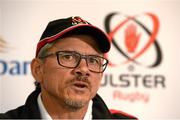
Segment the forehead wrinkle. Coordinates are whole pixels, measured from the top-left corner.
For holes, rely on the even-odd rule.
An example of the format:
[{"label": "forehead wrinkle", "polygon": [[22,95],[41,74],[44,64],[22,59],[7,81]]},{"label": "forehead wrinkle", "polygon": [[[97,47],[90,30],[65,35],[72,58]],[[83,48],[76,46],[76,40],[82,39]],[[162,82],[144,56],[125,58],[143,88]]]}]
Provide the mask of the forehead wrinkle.
[{"label": "forehead wrinkle", "polygon": [[[97,53],[89,53],[93,55],[98,55],[102,56],[105,54],[103,53],[99,50],[98,45],[93,37],[88,35],[73,35],[71,36],[70,36],[64,37],[64,39],[68,39],[68,37],[70,38],[74,37],[80,40],[81,41],[85,42],[86,43],[92,47],[96,52]],[[65,49],[62,48],[64,47],[61,47],[57,46],[57,43],[62,41],[60,40],[63,40],[63,38],[60,38],[61,39],[56,40],[56,43],[55,41],[52,47],[53,49],[53,47],[57,49],[57,51],[62,51],[60,50],[64,51],[62,50],[72,51],[76,51],[82,54],[90,54],[84,51],[82,52],[83,51],[78,51],[72,47],[69,47]],[[90,38],[87,38],[88,37]]]}]

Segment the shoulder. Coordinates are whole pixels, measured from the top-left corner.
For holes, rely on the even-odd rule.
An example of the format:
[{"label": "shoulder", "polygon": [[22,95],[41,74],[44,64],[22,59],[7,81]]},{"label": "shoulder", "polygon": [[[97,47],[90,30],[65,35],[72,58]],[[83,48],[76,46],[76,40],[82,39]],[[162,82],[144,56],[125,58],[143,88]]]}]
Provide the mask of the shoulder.
[{"label": "shoulder", "polygon": [[40,118],[40,112],[38,107],[37,98],[40,92],[40,91],[35,90],[35,91],[30,94],[27,99],[25,104],[15,109],[10,110],[5,113],[1,113],[0,115],[0,119],[23,119],[32,118],[36,118],[36,119]]},{"label": "shoulder", "polygon": [[128,119],[137,120],[139,119],[134,116],[119,110],[111,109],[110,110],[110,111],[112,115],[112,117],[116,119],[121,118]]},{"label": "shoulder", "polygon": [[19,118],[22,112],[23,110],[24,112],[24,106],[21,106],[15,109],[11,110],[10,110],[4,113],[0,113],[0,119],[11,119],[9,118],[18,119]]},{"label": "shoulder", "polygon": [[110,109],[110,111],[108,108],[102,98],[97,94],[93,99],[93,118],[96,119],[127,119],[132,120],[130,119],[134,120],[138,120],[137,118],[131,115],[126,113],[119,110]]}]

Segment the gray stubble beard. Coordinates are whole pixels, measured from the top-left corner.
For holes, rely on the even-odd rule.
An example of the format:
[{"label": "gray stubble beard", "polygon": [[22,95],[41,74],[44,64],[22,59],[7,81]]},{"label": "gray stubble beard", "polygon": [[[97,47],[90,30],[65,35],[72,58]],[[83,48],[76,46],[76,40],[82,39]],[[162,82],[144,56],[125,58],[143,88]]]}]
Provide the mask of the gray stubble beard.
[{"label": "gray stubble beard", "polygon": [[66,99],[65,101],[65,105],[66,103],[67,107],[73,110],[77,110],[82,108],[89,102],[80,101],[76,101],[69,98],[70,99]]}]

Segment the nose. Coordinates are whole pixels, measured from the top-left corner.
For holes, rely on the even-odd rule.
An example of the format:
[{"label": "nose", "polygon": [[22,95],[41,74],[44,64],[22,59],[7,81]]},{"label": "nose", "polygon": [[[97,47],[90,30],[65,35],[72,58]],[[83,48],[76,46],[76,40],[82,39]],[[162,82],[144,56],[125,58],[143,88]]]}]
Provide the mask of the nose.
[{"label": "nose", "polygon": [[76,75],[90,76],[89,75],[89,70],[85,59],[81,59],[79,65],[75,68],[74,69]]}]

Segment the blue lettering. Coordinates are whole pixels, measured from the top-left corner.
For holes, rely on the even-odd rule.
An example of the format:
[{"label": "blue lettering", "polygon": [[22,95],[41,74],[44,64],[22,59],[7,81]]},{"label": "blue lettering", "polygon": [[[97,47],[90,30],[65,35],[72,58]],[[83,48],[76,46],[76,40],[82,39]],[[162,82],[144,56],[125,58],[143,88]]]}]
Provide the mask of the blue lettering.
[{"label": "blue lettering", "polygon": [[0,61],[0,75],[2,75],[6,73],[7,69],[7,65],[5,61],[1,60]]},{"label": "blue lettering", "polygon": [[20,74],[20,63],[17,61],[11,61],[10,64],[12,67],[9,68],[9,73],[12,75],[16,75]]},{"label": "blue lettering", "polygon": [[25,75],[29,74],[30,70],[29,67],[30,69],[29,65],[30,67],[30,61],[21,61],[23,62],[15,60],[10,61],[0,60],[0,75],[10,74],[11,75]]},{"label": "blue lettering", "polygon": [[28,72],[29,67],[31,62],[27,61],[26,60],[23,64],[23,73],[25,76]]}]

